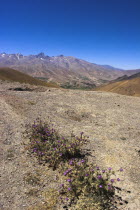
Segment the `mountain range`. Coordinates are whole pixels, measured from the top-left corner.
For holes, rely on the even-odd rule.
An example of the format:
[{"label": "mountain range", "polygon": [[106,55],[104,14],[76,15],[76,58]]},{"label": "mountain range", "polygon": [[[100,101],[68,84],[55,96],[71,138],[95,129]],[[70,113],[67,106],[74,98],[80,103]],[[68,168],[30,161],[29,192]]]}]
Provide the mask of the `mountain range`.
[{"label": "mountain range", "polygon": [[93,63],[87,62],[87,61],[70,56],[58,55],[60,56],[50,56],[43,54],[45,53],[40,53],[36,55],[30,55],[26,56],[18,53],[16,54],[12,54],[0,53],[0,67],[9,67],[20,71],[34,77],[50,82],[54,82],[58,84],[63,87],[70,87],[79,88],[77,87],[92,88],[98,86],[112,80],[114,80],[125,75],[130,76],[139,72],[140,72],[140,69],[134,70],[124,70],[120,69],[107,65],[100,65]]}]

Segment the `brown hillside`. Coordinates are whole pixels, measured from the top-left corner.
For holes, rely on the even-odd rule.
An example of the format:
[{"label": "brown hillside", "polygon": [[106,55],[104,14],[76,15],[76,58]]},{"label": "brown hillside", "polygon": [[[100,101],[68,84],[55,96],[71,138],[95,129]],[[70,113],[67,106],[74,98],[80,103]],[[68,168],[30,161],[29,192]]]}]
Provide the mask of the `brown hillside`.
[{"label": "brown hillside", "polygon": [[111,83],[101,87],[96,88],[95,90],[102,91],[112,92],[124,95],[135,96],[140,96],[140,77],[137,78],[129,79],[117,82]]},{"label": "brown hillside", "polygon": [[58,85],[52,83],[48,83],[32,77],[28,75],[13,69],[9,68],[0,68],[0,80],[6,80],[16,82],[23,83],[27,83],[29,84],[38,86],[38,85],[42,86],[53,87],[58,87]]}]

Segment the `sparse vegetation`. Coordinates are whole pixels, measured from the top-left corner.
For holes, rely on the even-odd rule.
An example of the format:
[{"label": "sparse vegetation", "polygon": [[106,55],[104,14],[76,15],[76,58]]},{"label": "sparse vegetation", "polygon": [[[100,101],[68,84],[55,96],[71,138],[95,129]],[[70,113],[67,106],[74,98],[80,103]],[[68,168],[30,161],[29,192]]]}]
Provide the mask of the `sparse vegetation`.
[{"label": "sparse vegetation", "polygon": [[[49,195],[48,189],[53,188],[58,192],[60,184],[64,184],[66,188],[70,186],[66,179],[72,179],[72,177],[64,176],[64,172],[72,166],[68,164],[72,158],[65,162],[61,161],[56,167],[56,171],[52,171],[52,167],[48,168],[49,163],[46,164],[46,161],[40,161],[44,164],[38,164],[36,153],[24,149],[30,143],[29,138],[23,138],[22,132],[24,131],[27,123],[32,123],[37,116],[40,116],[40,119],[47,120],[49,115],[53,122],[57,127],[58,131],[62,132],[66,139],[72,140],[68,136],[73,131],[76,135],[81,129],[85,134],[90,136],[90,141],[87,145],[83,145],[83,149],[85,157],[76,158],[75,161],[88,160],[98,164],[103,170],[111,166],[116,171],[121,165],[125,170],[124,175],[116,173],[121,180],[114,184],[117,187],[122,187],[121,191],[118,195],[130,199],[127,206],[123,201],[123,206],[118,206],[122,201],[117,201],[118,209],[138,209],[138,183],[139,174],[137,168],[139,164],[139,156],[140,154],[138,145],[140,133],[139,130],[139,98],[135,97],[131,101],[129,97],[118,95],[112,93],[76,91],[71,90],[67,91],[62,89],[57,90],[48,88],[48,91],[44,92],[45,88],[38,88],[37,91],[10,91],[9,89],[30,87],[29,88],[34,89],[34,87],[5,82],[1,82],[1,115],[2,147],[0,148],[1,166],[1,180],[2,208],[10,209],[23,208],[28,209],[31,205],[35,210],[39,204],[38,209],[49,209],[50,201],[46,204],[44,193],[47,192],[46,197]],[[66,197],[72,197],[67,193],[58,196],[58,200],[55,209],[61,210],[67,205],[68,210],[83,209],[97,209],[101,209],[97,199],[93,199],[93,193],[91,196],[79,195],[78,199],[71,203],[71,207],[69,207],[69,202],[64,201]],[[29,184],[23,180],[28,172],[35,176],[38,171],[40,175],[40,185],[35,185]],[[28,104],[29,100],[35,102],[33,106]],[[54,200],[54,195],[52,194],[49,200]],[[60,196],[65,203],[60,204]],[[39,193],[32,192],[37,189]],[[10,159],[7,159],[7,155],[10,155]],[[62,163],[64,168],[60,169]],[[88,153],[92,156],[87,157]],[[49,122],[50,127],[52,127],[50,121]],[[8,151],[11,148],[13,152]],[[131,192],[128,196],[128,191]],[[124,137],[127,139],[120,139]]]},{"label": "sparse vegetation", "polygon": [[88,139],[82,135],[84,134],[82,132],[80,136],[81,137],[71,136],[71,139],[67,139],[59,135],[57,131],[47,123],[43,123],[41,120],[37,120],[31,127],[27,127],[30,129],[27,129],[27,134],[29,131],[30,138],[30,142],[29,149],[38,159],[40,163],[45,161],[46,162],[54,169],[58,166],[61,161],[65,162],[71,158],[73,157],[77,158],[81,156],[82,156],[82,152],[81,147],[86,143]]},{"label": "sparse vegetation", "polygon": [[[106,170],[102,170],[97,166],[93,164],[89,164],[88,160],[84,159],[80,160],[75,159],[71,159],[63,168],[65,168],[63,175],[64,175],[63,183],[60,186],[60,200],[68,206],[74,205],[80,206],[77,209],[90,209],[90,206],[98,207],[100,209],[109,209],[114,205],[115,191],[114,183],[118,181],[120,181],[120,179],[115,177],[115,172],[111,169],[113,168],[109,168]],[[80,207],[83,204],[83,208]]]},{"label": "sparse vegetation", "polygon": [[96,87],[96,85],[89,82],[84,82],[79,84],[75,81],[71,82],[72,83],[68,82],[67,82],[61,85],[62,88],[69,89],[73,89],[86,90],[90,90]]},{"label": "sparse vegetation", "polygon": [[[62,181],[63,178],[63,183],[61,183],[59,191],[59,202],[58,199],[58,194],[55,198],[57,197],[54,202],[54,195],[51,197],[49,203],[53,203],[53,207],[58,202],[62,203],[67,209],[70,207],[74,207],[74,209],[91,209],[91,205],[93,209],[111,209],[116,206],[114,205],[115,197],[115,182],[121,181],[120,178],[116,177],[114,172],[111,167],[104,171],[94,164],[88,162],[88,158],[83,154],[82,150],[82,146],[88,142],[87,138],[85,137],[83,132],[81,132],[80,137],[73,136],[69,139],[60,136],[56,130],[51,126],[47,123],[45,123],[38,119],[32,125],[28,125],[27,133],[30,137],[30,143],[28,148],[31,154],[34,154],[38,159],[40,163],[46,161],[48,165],[54,169],[58,169]],[[26,180],[29,184],[38,183],[38,179],[29,174],[27,175]],[[121,168],[120,171],[124,171]]]}]

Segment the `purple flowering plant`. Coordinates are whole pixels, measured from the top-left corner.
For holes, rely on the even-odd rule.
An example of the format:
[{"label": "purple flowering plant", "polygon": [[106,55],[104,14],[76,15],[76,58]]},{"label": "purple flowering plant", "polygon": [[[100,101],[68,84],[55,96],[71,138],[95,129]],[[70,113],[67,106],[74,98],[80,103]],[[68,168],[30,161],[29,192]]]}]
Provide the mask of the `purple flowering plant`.
[{"label": "purple flowering plant", "polygon": [[87,143],[87,138],[84,137],[82,133],[79,138],[73,135],[70,139],[67,139],[63,137],[48,123],[43,122],[39,119],[38,119],[32,124],[34,125],[29,125],[27,131],[29,136],[30,142],[29,148],[30,152],[34,154],[38,159],[40,163],[44,162],[48,163],[50,167],[53,167],[53,169],[56,169],[60,162],[69,160],[70,158],[80,156],[82,153],[82,146]]},{"label": "purple flowering plant", "polygon": [[[48,123],[43,122],[38,118],[33,124],[28,127],[27,131],[30,141],[28,148],[31,154],[38,158],[40,164],[46,162],[53,170],[58,168],[60,173],[63,178],[63,182],[60,186],[60,189],[58,191],[61,199],[59,200],[63,203],[65,203],[69,206],[75,205],[82,197],[86,198],[90,198],[92,203],[99,203],[101,209],[109,209],[112,204],[114,200],[115,192],[115,183],[121,181],[121,179],[115,176],[115,173],[111,167],[105,170],[101,170],[99,166],[89,163],[88,158],[84,154],[82,149],[83,145],[87,144],[88,140],[83,134],[85,133],[81,132],[80,137],[72,135],[71,138],[67,138],[63,137]],[[120,167],[119,171],[121,172],[124,170]],[[87,203],[85,208],[88,208]]]},{"label": "purple flowering plant", "polygon": [[93,198],[93,203],[95,203],[95,200],[100,200],[99,202],[101,206],[102,207],[110,205],[114,198],[115,194],[115,183],[121,179],[117,178],[112,179],[111,177],[114,176],[115,178],[115,174],[113,170],[102,170],[97,167],[93,164],[88,162],[88,159],[85,158],[84,161],[75,158],[66,163],[61,169],[63,171],[64,179],[63,177],[64,183],[64,187],[59,190],[59,193],[62,198],[63,203],[67,198],[69,198],[68,203],[68,205],[72,205],[73,203],[77,203],[81,196]]}]

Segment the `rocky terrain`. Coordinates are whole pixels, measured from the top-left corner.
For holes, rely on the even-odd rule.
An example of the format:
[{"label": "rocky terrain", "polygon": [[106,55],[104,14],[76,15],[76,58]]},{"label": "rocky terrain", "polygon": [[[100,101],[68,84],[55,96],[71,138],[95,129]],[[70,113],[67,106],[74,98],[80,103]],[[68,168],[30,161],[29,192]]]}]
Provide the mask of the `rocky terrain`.
[{"label": "rocky terrain", "polygon": [[[0,150],[0,195],[1,193],[0,209],[6,210],[43,209],[54,209],[52,203],[52,208],[44,208],[40,206],[47,200],[51,205],[51,201],[49,188],[53,187],[57,189],[57,173],[50,170],[45,166],[37,164],[36,160],[28,155],[26,148],[28,141],[23,134],[27,123],[32,123],[38,117],[46,121],[50,120],[55,126],[58,131],[65,136],[70,136],[72,132],[77,135],[82,131],[89,136],[90,141],[88,147],[93,155],[89,157],[90,161],[95,162],[102,168],[111,167],[116,170],[121,167],[125,170],[120,177],[122,181],[118,183],[118,187],[122,187],[122,197],[129,202],[126,205],[118,206],[119,209],[132,210],[140,210],[140,191],[139,193],[140,185],[139,181],[140,179],[140,128],[140,97],[125,96],[113,93],[89,91],[69,90],[42,87],[40,88],[23,84],[6,82],[0,82],[0,127],[1,137],[0,141],[1,145]],[[20,87],[26,91],[15,91],[14,89]],[[33,89],[33,91],[27,91],[27,87]],[[58,207],[57,209],[62,209]]]}]

